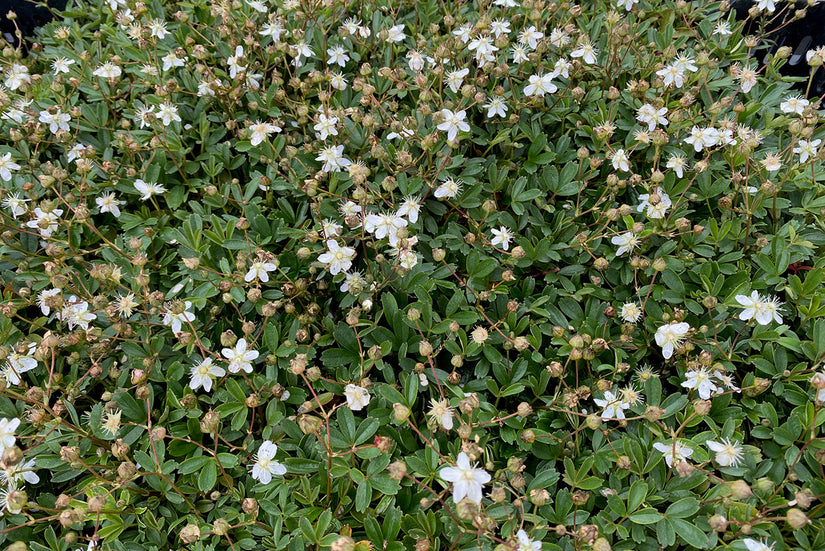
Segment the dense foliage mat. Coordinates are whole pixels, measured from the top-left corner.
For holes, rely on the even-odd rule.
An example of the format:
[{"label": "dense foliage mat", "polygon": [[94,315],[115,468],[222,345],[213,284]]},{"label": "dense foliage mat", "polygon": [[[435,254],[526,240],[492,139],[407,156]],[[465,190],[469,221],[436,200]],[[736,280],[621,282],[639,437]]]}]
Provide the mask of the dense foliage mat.
[{"label": "dense foliage mat", "polygon": [[[825,360],[825,198],[820,101],[797,94],[778,70],[792,54],[787,47],[755,56],[760,37],[745,35],[727,5],[685,1],[549,2],[542,0],[417,1],[102,1],[70,3],[63,17],[41,29],[27,56],[8,46],[3,51],[0,102],[0,283],[0,453],[0,541],[15,551],[210,549],[549,550],[824,549]],[[750,12],[756,27],[797,17],[793,3],[759,0]],[[805,55],[812,74],[822,70],[825,50]]]}]

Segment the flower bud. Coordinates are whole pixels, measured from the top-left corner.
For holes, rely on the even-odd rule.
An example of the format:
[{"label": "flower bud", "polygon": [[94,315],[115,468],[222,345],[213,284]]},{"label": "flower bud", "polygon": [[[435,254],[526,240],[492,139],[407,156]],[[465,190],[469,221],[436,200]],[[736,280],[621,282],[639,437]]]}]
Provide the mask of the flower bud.
[{"label": "flower bud", "polygon": [[811,522],[803,511],[797,508],[789,508],[786,514],[786,521],[791,528],[796,530],[802,528]]},{"label": "flower bud", "polygon": [[752,491],[750,486],[743,480],[737,480],[730,483],[731,496],[732,498],[740,501],[746,499],[752,495]]},{"label": "flower bud", "polygon": [[183,543],[187,544],[191,544],[199,540],[201,536],[200,530],[197,524],[188,524],[181,530],[180,534],[180,538]]},{"label": "flower bud", "polygon": [[404,405],[400,403],[393,403],[393,415],[395,420],[399,422],[406,422],[409,417],[410,413],[410,409]]},{"label": "flower bud", "polygon": [[717,532],[725,532],[729,524],[727,520],[724,516],[719,514],[715,514],[708,519],[708,523],[712,529]]}]

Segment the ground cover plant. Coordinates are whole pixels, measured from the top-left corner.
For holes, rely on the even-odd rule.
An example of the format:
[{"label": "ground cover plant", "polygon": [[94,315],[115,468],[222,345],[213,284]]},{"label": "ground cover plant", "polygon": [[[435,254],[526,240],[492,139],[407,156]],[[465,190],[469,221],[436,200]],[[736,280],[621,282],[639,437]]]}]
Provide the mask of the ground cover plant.
[{"label": "ground cover plant", "polygon": [[[172,549],[598,550],[725,549],[744,551],[824,550],[825,385],[825,238],[820,99],[807,98],[777,71],[793,52],[783,47],[767,57],[724,3],[620,0],[615,2],[312,0],[162,1],[76,1],[26,49],[3,49],[0,101],[0,282],[0,508],[0,542],[13,551]],[[759,0],[749,15],[761,25],[802,16],[803,5]],[[822,70],[825,50],[806,52],[811,74]]]}]

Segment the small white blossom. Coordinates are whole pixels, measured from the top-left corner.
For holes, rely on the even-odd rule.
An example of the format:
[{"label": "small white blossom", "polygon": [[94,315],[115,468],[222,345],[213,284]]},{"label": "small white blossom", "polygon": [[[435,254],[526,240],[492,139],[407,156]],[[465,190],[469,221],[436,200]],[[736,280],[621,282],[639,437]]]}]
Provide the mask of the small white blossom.
[{"label": "small white blossom", "polygon": [[703,366],[697,369],[686,372],[686,380],[681,383],[682,387],[697,391],[701,399],[707,400],[720,389],[714,383],[711,378],[711,373]]},{"label": "small white blossom", "polygon": [[684,322],[672,322],[667,324],[660,326],[655,333],[655,342],[662,347],[662,352],[665,359],[669,359],[673,354],[676,347],[680,346],[685,337],[690,329],[689,324]]},{"label": "small white blossom", "polygon": [[800,154],[800,163],[805,163],[809,158],[815,158],[818,152],[817,148],[823,140],[817,139],[809,141],[808,140],[800,139],[797,143],[797,147],[794,147],[793,152]]},{"label": "small white blossom", "polygon": [[12,176],[12,171],[20,170],[21,166],[13,161],[11,159],[11,152],[6,152],[4,155],[0,156],[0,179],[7,182],[11,180]]},{"label": "small white blossom", "polygon": [[284,476],[287,472],[286,467],[280,463],[274,460],[277,450],[277,445],[267,439],[261,445],[255,457],[255,462],[251,470],[251,474],[253,478],[263,484],[270,484],[273,475],[278,476]]},{"label": "small white blossom", "polygon": [[672,202],[668,194],[664,192],[661,187],[656,187],[655,194],[658,198],[658,202],[654,203],[651,202],[651,194],[640,194],[639,197],[640,203],[637,207],[637,212],[645,212],[650,219],[660,219],[664,217],[668,209],[672,206]]},{"label": "small white blossom", "polygon": [[109,192],[95,198],[95,200],[100,210],[100,213],[110,213],[117,218],[121,215],[120,206],[125,203],[117,199],[114,192]]},{"label": "small white blossom", "polygon": [[439,185],[434,192],[434,196],[439,199],[444,198],[455,198],[461,192],[461,182],[452,178],[448,178]]},{"label": "small white blossom", "polygon": [[327,269],[333,276],[342,272],[346,272],[351,268],[353,259],[356,255],[355,249],[348,247],[340,247],[337,242],[329,239],[326,243],[328,251],[318,256],[318,261],[327,265]]},{"label": "small white blossom", "polygon": [[611,243],[619,247],[616,252],[616,256],[622,256],[625,252],[630,252],[639,245],[638,236],[632,230],[612,237],[611,239]]},{"label": "small white blossom", "polygon": [[246,274],[244,279],[247,283],[257,279],[261,282],[265,283],[269,281],[268,273],[278,270],[278,263],[276,259],[274,262],[269,262],[258,260],[253,262],[250,269]]},{"label": "small white blossom", "polygon": [[141,198],[142,202],[147,200],[154,195],[160,195],[166,192],[165,187],[159,184],[145,182],[141,179],[136,179],[133,185],[134,185],[135,189],[142,194]]},{"label": "small white blossom", "polygon": [[444,120],[443,122],[437,125],[437,129],[447,132],[447,140],[451,141],[455,139],[459,131],[465,132],[470,131],[470,125],[465,121],[466,117],[466,111],[463,110],[455,112],[447,109],[442,109],[441,114]]},{"label": "small white blossom", "polygon": [[190,323],[195,320],[195,314],[189,311],[193,304],[189,301],[185,301],[183,311],[179,313],[175,313],[169,308],[165,309],[163,320],[163,324],[171,327],[172,332],[176,334],[176,333],[180,332],[184,323]]},{"label": "small white blossom", "polygon": [[743,321],[748,321],[754,318],[761,325],[767,325],[774,321],[781,324],[782,320],[779,310],[782,303],[776,297],[770,296],[762,296],[756,291],[752,291],[751,296],[743,295],[736,295],[735,298],[737,302],[746,308],[739,314],[739,319]]},{"label": "small white blossom", "polygon": [[241,337],[236,343],[234,348],[222,348],[222,355],[230,362],[227,368],[230,373],[236,373],[243,371],[246,373],[252,373],[253,370],[251,362],[259,357],[259,352],[254,350],[248,350],[246,340]]},{"label": "small white blossom", "polygon": [[189,386],[193,391],[202,387],[206,392],[210,392],[215,378],[223,377],[227,372],[219,366],[213,364],[213,359],[209,357],[191,367],[190,374],[190,381]]},{"label": "small white blossom", "polygon": [[484,469],[478,468],[471,464],[469,458],[465,452],[460,452],[457,457],[456,463],[455,467],[448,466],[443,468],[439,471],[439,475],[442,480],[453,483],[453,501],[457,504],[466,497],[471,501],[479,504],[482,499],[483,485],[491,481],[492,477]]},{"label": "small white blossom", "polygon": [[706,444],[710,450],[716,453],[715,459],[718,464],[723,467],[736,467],[743,460],[743,450],[739,442],[731,443],[730,439],[722,439],[722,442],[710,441],[706,441]]},{"label": "small white blossom", "polygon": [[674,462],[685,461],[693,454],[693,449],[683,444],[677,440],[672,444],[661,443],[661,442],[654,443],[653,447],[664,454],[665,461],[668,467],[673,467]]},{"label": "small white blossom", "polygon": [[349,408],[354,411],[360,411],[370,403],[370,395],[367,389],[354,384],[347,384],[344,391],[347,402]]},{"label": "small white blossom", "polygon": [[593,65],[597,63],[597,59],[598,51],[588,39],[587,41],[583,42],[575,49],[569,55],[574,58],[582,58],[585,63]]},{"label": "small white blossom", "polygon": [[343,156],[344,145],[339,145],[337,146],[330,146],[321,150],[316,160],[324,163],[321,171],[328,172],[338,172],[352,164],[351,161]]},{"label": "small white blossom", "polygon": [[509,248],[510,242],[514,239],[514,235],[506,226],[502,226],[498,229],[492,229],[491,232],[494,236],[490,243],[493,245],[500,245],[503,250],[507,251]]}]

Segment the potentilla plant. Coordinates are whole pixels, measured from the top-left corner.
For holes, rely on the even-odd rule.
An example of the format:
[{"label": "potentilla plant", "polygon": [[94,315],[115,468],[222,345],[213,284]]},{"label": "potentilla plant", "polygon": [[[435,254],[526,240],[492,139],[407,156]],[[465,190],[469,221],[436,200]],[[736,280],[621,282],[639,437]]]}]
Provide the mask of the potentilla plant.
[{"label": "potentilla plant", "polygon": [[765,52],[768,35],[744,33],[804,16],[797,3],[754,2],[746,22],[736,20],[728,2],[499,0],[462,2],[208,0],[77,0],[20,50],[4,44],[0,81],[0,314],[0,542],[10,550],[252,549],[577,551],[711,549],[746,551],[824,549],[825,245],[821,100],[779,71],[792,55],[821,72],[825,50]]}]

